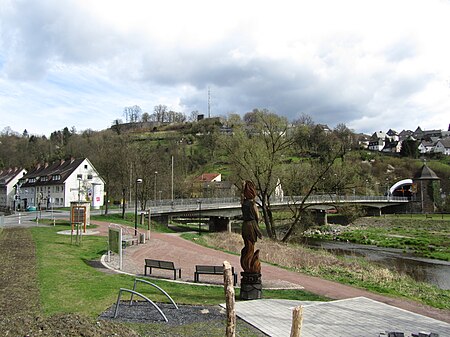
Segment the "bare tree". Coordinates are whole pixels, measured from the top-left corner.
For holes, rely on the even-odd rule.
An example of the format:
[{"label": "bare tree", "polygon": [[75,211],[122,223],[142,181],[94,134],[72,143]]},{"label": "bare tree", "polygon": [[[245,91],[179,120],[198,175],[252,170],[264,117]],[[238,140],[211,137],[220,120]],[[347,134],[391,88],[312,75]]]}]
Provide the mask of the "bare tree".
[{"label": "bare tree", "polygon": [[233,137],[223,136],[222,142],[231,163],[231,167],[235,178],[235,185],[240,188],[243,180],[251,180],[255,183],[259,199],[258,203],[262,209],[263,217],[269,238],[277,239],[273,221],[270,199],[276,188],[277,182],[281,175],[283,155],[291,146],[293,139],[288,132],[288,123],[286,119],[268,111],[255,109],[251,114],[251,118],[247,119],[247,129],[238,130]]},{"label": "bare tree", "polygon": [[154,111],[155,119],[156,121],[162,123],[166,122],[166,121],[168,117],[168,107],[165,105],[163,105],[159,104],[154,107]]},{"label": "bare tree", "polygon": [[138,105],[133,105],[135,106],[125,107],[124,110],[124,116],[126,117],[126,121],[131,123],[135,123],[139,122],[140,118],[141,118],[142,110]]}]

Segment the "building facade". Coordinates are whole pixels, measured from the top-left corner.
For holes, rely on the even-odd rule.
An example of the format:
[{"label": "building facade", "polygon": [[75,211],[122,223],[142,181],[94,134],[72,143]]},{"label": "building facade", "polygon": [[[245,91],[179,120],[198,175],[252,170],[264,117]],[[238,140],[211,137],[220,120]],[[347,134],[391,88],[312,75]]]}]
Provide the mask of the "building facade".
[{"label": "building facade", "polygon": [[70,203],[76,201],[89,201],[92,208],[97,209],[104,204],[104,182],[92,164],[87,158],[77,159],[73,159],[67,160],[61,160],[50,164],[38,165],[19,180],[19,186],[20,208],[27,209],[30,205],[39,209],[45,209],[63,207],[70,207]]},{"label": "building facade", "polygon": [[0,208],[4,210],[15,210],[17,203],[17,184],[22,177],[26,174],[26,170],[19,168],[9,168],[0,170]]}]

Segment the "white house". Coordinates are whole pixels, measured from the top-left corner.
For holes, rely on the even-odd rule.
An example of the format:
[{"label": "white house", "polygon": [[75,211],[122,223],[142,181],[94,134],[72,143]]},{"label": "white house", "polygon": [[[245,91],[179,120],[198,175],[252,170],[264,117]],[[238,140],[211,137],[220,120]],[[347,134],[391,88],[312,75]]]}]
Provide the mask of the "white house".
[{"label": "white house", "polygon": [[418,147],[420,153],[423,154],[428,153],[432,153],[434,150],[436,143],[437,142],[432,141],[422,140]]},{"label": "white house", "polygon": [[385,144],[385,139],[383,138],[378,138],[380,139],[372,140],[370,141],[368,147],[369,150],[376,151],[380,151],[384,148]]},{"label": "white house", "polygon": [[7,209],[14,209],[15,205],[16,185],[22,177],[26,174],[26,170],[19,168],[9,168],[0,170],[0,208]]},{"label": "white house", "polygon": [[434,152],[438,153],[442,153],[445,155],[450,155],[450,137],[442,139],[440,139],[436,144],[434,150]]},{"label": "white house", "polygon": [[29,172],[19,181],[20,189],[19,195],[21,207],[26,208],[32,206],[45,208],[56,207],[70,207],[70,203],[74,201],[90,201],[93,208],[97,209],[104,204],[104,182],[92,164],[87,158],[77,159],[73,159],[67,160],[61,160],[51,164],[39,165]]}]

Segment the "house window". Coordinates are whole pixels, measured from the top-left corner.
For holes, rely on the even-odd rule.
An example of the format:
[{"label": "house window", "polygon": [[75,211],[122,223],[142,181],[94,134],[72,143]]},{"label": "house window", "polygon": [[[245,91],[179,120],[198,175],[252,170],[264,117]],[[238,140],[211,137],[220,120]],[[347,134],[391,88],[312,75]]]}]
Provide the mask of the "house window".
[{"label": "house window", "polygon": [[84,165],[84,169],[88,170],[86,169],[88,169],[88,165],[86,164]]},{"label": "house window", "polygon": [[52,179],[56,181],[60,180],[61,178],[62,177],[58,174],[54,174],[56,175],[53,175]]},{"label": "house window", "polygon": [[82,174],[77,174],[77,179],[81,179],[80,180],[82,179]]},{"label": "house window", "polygon": [[93,177],[92,174],[88,174],[87,177],[88,180],[92,180]]}]

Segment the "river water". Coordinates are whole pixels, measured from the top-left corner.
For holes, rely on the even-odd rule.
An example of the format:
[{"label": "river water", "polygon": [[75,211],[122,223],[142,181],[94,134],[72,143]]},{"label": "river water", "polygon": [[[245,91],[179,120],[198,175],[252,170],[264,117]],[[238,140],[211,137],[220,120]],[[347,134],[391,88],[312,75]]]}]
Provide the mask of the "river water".
[{"label": "river water", "polygon": [[335,254],[349,257],[362,256],[369,260],[377,263],[399,273],[406,274],[410,276],[417,281],[425,282],[433,284],[442,289],[450,290],[450,262],[438,260],[417,257],[411,254],[404,253],[401,249],[395,249],[378,247],[374,246],[334,241],[317,240],[308,238],[306,244],[312,248],[322,248]]}]

